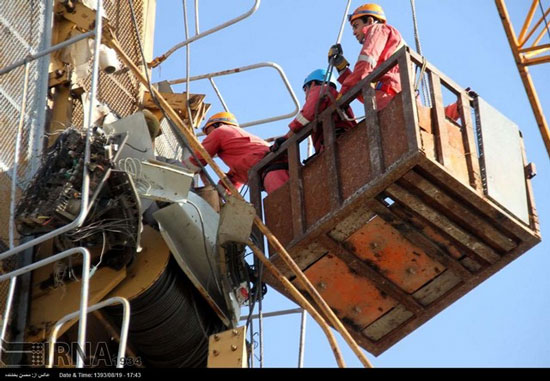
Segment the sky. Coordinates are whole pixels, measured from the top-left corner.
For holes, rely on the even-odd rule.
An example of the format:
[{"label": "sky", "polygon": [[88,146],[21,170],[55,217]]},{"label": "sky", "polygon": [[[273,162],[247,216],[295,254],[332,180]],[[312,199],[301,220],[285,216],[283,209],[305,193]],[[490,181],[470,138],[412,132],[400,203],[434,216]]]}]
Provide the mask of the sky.
[{"label": "sky", "polygon": [[[366,355],[376,367],[550,367],[550,275],[550,244],[548,240],[550,217],[550,162],[513,58],[495,3],[491,0],[417,0],[416,5],[419,31],[423,53],[430,62],[462,87],[470,87],[519,126],[524,137],[528,160],[536,164],[538,174],[533,180],[534,194],[541,225],[542,242],[497,273],[379,356]],[[327,67],[327,50],[336,41],[347,0],[262,0],[257,12],[243,21],[191,44],[190,74],[194,76],[265,62],[274,62],[282,67],[300,103],[304,102],[302,87],[305,76],[315,69]],[[294,105],[277,72],[269,67],[218,78],[216,82],[229,108],[242,123],[292,112]],[[297,367],[300,314],[264,319],[264,367]],[[160,55],[185,38],[182,4],[180,0],[157,0],[154,56]],[[255,1],[200,0],[199,5],[199,25],[201,33],[250,10]],[[307,319],[304,367],[337,367],[336,362],[324,334],[312,319]],[[415,47],[410,0],[383,0],[378,3],[384,8],[389,23],[398,29],[410,46]],[[186,68],[185,49],[181,49],[153,71],[153,81],[185,78]],[[530,68],[543,109],[550,118],[550,63]],[[296,308],[293,303],[270,288],[263,301],[263,313]],[[265,138],[285,134],[291,118],[249,128],[252,133]],[[205,94],[212,107],[207,117],[223,109],[208,81],[191,82],[190,93]],[[532,2],[524,0],[507,0],[507,5],[517,33]],[[342,42],[344,54],[353,65],[360,48],[346,22]],[[348,367],[361,367],[361,363],[343,341],[338,339]],[[194,1],[187,1],[190,37],[195,34]],[[358,0],[353,0],[351,11],[364,3]],[[185,92],[185,85],[177,85],[173,90]],[[360,104],[356,101],[353,108],[360,111]],[[548,0],[541,2],[547,9]],[[546,36],[542,43],[550,42]]]}]

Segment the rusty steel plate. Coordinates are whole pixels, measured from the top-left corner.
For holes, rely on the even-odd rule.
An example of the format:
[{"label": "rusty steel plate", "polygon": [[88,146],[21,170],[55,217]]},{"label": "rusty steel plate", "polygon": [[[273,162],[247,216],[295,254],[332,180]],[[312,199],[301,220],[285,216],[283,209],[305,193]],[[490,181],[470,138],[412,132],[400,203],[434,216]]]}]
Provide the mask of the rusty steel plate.
[{"label": "rusty steel plate", "polygon": [[428,257],[423,250],[409,242],[395,229],[377,216],[349,237],[346,241],[347,246],[361,259],[374,269],[408,293],[414,292],[445,270],[444,266]]},{"label": "rusty steel plate", "polygon": [[346,325],[351,326],[356,330],[362,330],[397,305],[397,301],[385,294],[380,292],[374,283],[350,270],[346,263],[331,254],[327,254],[307,270],[305,274],[324,299]]}]

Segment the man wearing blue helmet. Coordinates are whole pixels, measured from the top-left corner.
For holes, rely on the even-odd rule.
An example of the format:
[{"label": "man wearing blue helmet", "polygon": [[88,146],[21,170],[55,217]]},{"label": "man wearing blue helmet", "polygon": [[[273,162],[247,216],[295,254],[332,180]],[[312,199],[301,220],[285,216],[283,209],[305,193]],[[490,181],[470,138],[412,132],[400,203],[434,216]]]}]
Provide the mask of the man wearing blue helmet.
[{"label": "man wearing blue helmet", "polygon": [[[302,109],[293,121],[289,125],[290,131],[283,137],[277,139],[271,148],[273,152],[277,150],[282,143],[291,136],[299,131],[313,120],[315,116],[316,108],[318,108],[317,112],[320,113],[333,103],[339,93],[336,88],[337,83],[334,75],[331,75],[323,96],[320,100],[322,86],[326,75],[326,69],[316,69],[304,79],[303,89],[306,95],[305,103]],[[335,114],[334,118],[337,134],[354,127],[357,124],[353,121],[342,120],[339,115]],[[323,145],[323,133],[321,129],[315,129],[312,134],[313,144],[316,152],[321,152]],[[354,115],[352,109],[348,106],[345,112],[348,118],[354,119]]]}]

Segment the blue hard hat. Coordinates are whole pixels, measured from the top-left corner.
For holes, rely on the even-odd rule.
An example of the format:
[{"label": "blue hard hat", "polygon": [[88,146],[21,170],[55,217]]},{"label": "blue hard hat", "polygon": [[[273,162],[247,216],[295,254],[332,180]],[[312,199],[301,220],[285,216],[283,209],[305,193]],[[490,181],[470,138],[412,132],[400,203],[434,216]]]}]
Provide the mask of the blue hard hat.
[{"label": "blue hard hat", "polygon": [[[304,87],[310,83],[310,82],[315,81],[323,82],[325,80],[326,72],[328,72],[324,69],[317,69],[312,72],[305,78],[303,86]],[[332,71],[331,74],[329,78],[328,77],[328,82],[332,84],[336,87],[337,85],[336,77]]]}]

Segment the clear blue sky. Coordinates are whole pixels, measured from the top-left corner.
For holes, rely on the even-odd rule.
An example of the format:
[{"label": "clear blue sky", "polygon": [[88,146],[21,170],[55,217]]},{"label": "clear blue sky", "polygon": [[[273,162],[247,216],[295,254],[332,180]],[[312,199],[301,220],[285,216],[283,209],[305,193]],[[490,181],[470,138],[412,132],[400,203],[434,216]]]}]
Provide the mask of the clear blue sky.
[{"label": "clear blue sky", "polygon": [[[528,159],[536,164],[539,173],[533,182],[536,202],[541,223],[543,242],[496,274],[378,357],[368,354],[375,367],[550,367],[550,245],[548,240],[550,216],[550,163],[512,56],[494,1],[490,0],[417,0],[417,12],[423,52],[429,61],[463,87],[471,86],[487,101],[520,126],[524,135]],[[191,44],[191,76],[268,61],[275,62],[282,66],[299,100],[303,103],[302,83],[305,75],[317,68],[327,68],[326,51],[335,42],[347,0],[263,0],[258,11],[248,19]],[[217,83],[229,107],[241,123],[290,112],[294,107],[276,72],[270,68],[217,79]],[[299,315],[264,319],[265,367],[296,367],[298,352]],[[185,39],[182,2],[175,0],[158,0],[155,57]],[[200,0],[200,30],[204,31],[249,10],[255,1]],[[325,336],[310,317],[307,326],[305,367],[335,367],[336,363]],[[398,28],[411,47],[414,41],[410,1],[406,0],[379,1],[384,8],[390,24]],[[185,49],[181,49],[154,71],[154,81],[185,77]],[[531,68],[543,108],[550,118],[550,63]],[[290,119],[251,128],[251,132],[265,138],[285,134]],[[223,110],[207,80],[191,83],[191,92],[207,94],[207,102],[213,104],[210,114]],[[296,307],[271,288],[264,300],[264,312]],[[531,1],[508,0],[507,4],[518,32]],[[350,27],[346,25],[342,42],[345,54],[353,64],[360,47],[352,35]],[[345,360],[350,367],[362,366],[354,355],[340,340]],[[191,36],[195,33],[193,1],[188,1]],[[352,10],[364,2],[353,0]],[[180,86],[175,89],[183,92],[186,87]]]}]

